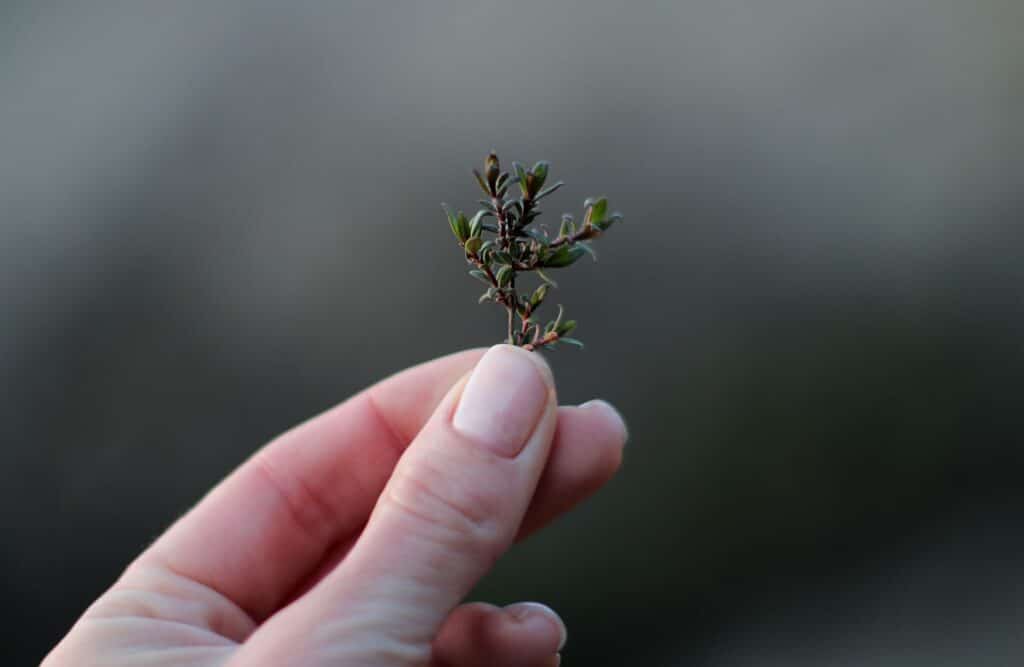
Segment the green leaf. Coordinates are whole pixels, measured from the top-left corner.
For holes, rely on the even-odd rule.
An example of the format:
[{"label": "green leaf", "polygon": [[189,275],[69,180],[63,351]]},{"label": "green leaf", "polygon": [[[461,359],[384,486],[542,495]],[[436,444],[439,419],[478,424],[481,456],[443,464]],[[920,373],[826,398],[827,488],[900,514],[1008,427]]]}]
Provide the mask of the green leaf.
[{"label": "green leaf", "polygon": [[538,161],[529,172],[535,176],[534,187],[538,190],[542,187],[548,175],[550,163],[546,161]]},{"label": "green leaf", "polygon": [[607,230],[613,223],[617,222],[621,223],[623,218],[622,213],[616,212],[609,215],[607,219],[593,223],[594,227],[601,231]]},{"label": "green leaf", "polygon": [[567,245],[562,245],[554,250],[542,255],[541,261],[541,265],[546,268],[562,268],[570,265],[574,263],[587,252],[577,244],[571,246]]},{"label": "green leaf", "polygon": [[533,199],[537,201],[551,194],[557,190],[565,184],[561,181],[559,181],[540,191]]},{"label": "green leaf", "polygon": [[505,209],[507,214],[511,214],[518,218],[522,213],[522,200],[519,198],[513,198],[505,201]]},{"label": "green leaf", "polygon": [[442,203],[441,205],[446,214],[452,233],[461,245],[467,238],[461,234],[459,224],[456,216],[452,214],[446,204]]},{"label": "green leaf", "polygon": [[556,326],[556,333],[561,337],[571,332],[575,329],[577,324],[575,320],[569,320]]},{"label": "green leaf", "polygon": [[508,265],[502,265],[497,273],[496,277],[499,287],[506,287],[510,282],[514,275],[514,271],[512,267]]},{"label": "green leaf", "polygon": [[474,277],[482,282],[487,285],[491,285],[490,280],[485,272],[481,270],[477,269],[473,269],[468,272],[470,276]]},{"label": "green leaf", "polygon": [[484,175],[486,182],[492,187],[487,191],[491,193],[497,189],[497,183],[500,173],[500,165],[498,157],[495,152],[491,151],[485,160],[484,169]]},{"label": "green leaf", "polygon": [[558,237],[567,237],[572,235],[575,230],[574,220],[572,214],[563,214],[561,220]]},{"label": "green leaf", "polygon": [[594,199],[592,198],[585,201],[584,206],[589,209],[587,213],[586,220],[592,224],[605,221],[607,210],[607,199],[604,197]]},{"label": "green leaf", "polygon": [[539,187],[537,183],[537,177],[530,171],[525,173],[524,182],[521,186],[524,198],[528,199],[532,199]]},{"label": "green leaf", "polygon": [[460,243],[464,243],[469,235],[469,224],[463,212],[459,211],[458,213],[453,215],[447,207],[443,205],[448,218],[449,224],[453,234]]},{"label": "green leaf", "polygon": [[504,264],[510,264],[514,261],[512,257],[508,252],[501,250],[495,250],[493,254],[493,258],[496,262]]},{"label": "green leaf", "polygon": [[545,245],[546,245],[551,241],[544,232],[535,228],[521,228],[516,231],[516,236],[523,237],[529,237]]},{"label": "green leaf", "polygon": [[545,298],[549,289],[548,284],[540,284],[533,293],[530,299],[531,307],[535,308],[541,304]]},{"label": "green leaf", "polygon": [[479,210],[469,222],[467,229],[467,233],[469,237],[478,237],[481,235],[483,228],[483,224],[482,220],[486,216],[491,214],[485,210]]},{"label": "green leaf", "polygon": [[597,262],[597,255],[595,250],[591,247],[589,243],[577,242],[576,246],[581,248],[592,257],[593,261]]},{"label": "green leaf", "polygon": [[493,288],[489,288],[486,292],[481,295],[478,300],[478,303],[483,303],[489,300],[493,300],[496,293],[496,290]]},{"label": "green leaf", "polygon": [[575,338],[563,336],[559,338],[559,342],[563,342],[568,344],[573,345],[581,349],[585,348],[583,342]]},{"label": "green leaf", "polygon": [[557,288],[558,286],[557,282],[552,279],[545,274],[540,268],[534,269],[537,274],[544,282],[552,287]]},{"label": "green leaf", "polygon": [[558,315],[552,323],[553,325],[553,329],[556,329],[560,325],[562,318],[564,314],[564,307],[560,304],[558,306]]},{"label": "green leaf", "polygon": [[468,255],[475,255],[483,244],[483,240],[479,237],[478,237],[468,239],[465,243],[465,249]]},{"label": "green leaf", "polygon": [[478,256],[483,263],[490,263],[495,245],[493,241],[489,240],[483,243],[477,252]]},{"label": "green leaf", "polygon": [[490,191],[485,182],[483,177],[479,171],[473,168],[473,173],[481,189],[485,194],[490,195]]}]

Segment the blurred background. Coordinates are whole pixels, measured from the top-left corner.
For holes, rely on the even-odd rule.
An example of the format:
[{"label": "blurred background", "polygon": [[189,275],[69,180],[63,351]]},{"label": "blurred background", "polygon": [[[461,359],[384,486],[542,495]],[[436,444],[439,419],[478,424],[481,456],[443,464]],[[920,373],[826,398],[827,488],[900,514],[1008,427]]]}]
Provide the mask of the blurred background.
[{"label": "blurred background", "polygon": [[478,285],[468,277],[438,203],[471,209],[477,196],[470,171],[492,147],[507,161],[548,159],[565,186],[546,206],[549,221],[603,192],[627,219],[597,244],[600,263],[583,262],[556,277],[587,349],[550,352],[564,403],[605,396],[621,407],[632,428],[624,469],[608,489],[505,559],[474,595],[497,603],[540,598],[560,611],[571,629],[566,665],[1007,665],[1024,659],[1024,507],[1021,386],[1024,375],[1024,42],[1024,5],[1017,0],[768,0],[484,2],[6,2],[0,9],[0,597],[9,607],[3,664],[34,664],[143,547],[235,465],[278,432],[404,366],[463,348],[496,342],[504,327],[500,309],[475,305]]}]

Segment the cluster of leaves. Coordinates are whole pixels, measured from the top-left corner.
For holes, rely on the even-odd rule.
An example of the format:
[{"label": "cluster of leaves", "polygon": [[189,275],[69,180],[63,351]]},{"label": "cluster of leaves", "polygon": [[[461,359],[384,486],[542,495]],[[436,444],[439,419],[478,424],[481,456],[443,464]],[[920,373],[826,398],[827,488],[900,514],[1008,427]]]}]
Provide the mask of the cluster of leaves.
[{"label": "cluster of leaves", "polygon": [[[560,180],[545,187],[550,165],[542,160],[529,169],[513,161],[511,171],[502,171],[498,157],[493,152],[485,159],[483,172],[472,170],[485,197],[478,202],[483,206],[469,219],[462,211],[454,213],[444,206],[452,232],[463,250],[472,275],[488,287],[479,299],[481,303],[490,301],[503,306],[507,312],[507,343],[533,350],[561,342],[582,346],[579,340],[568,336],[576,326],[575,320],[564,320],[561,304],[555,318],[543,324],[535,315],[556,284],[544,271],[568,267],[587,254],[595,257],[589,243],[623,218],[620,213],[609,213],[605,197],[585,200],[583,219],[578,223],[571,214],[563,214],[557,234],[552,236],[536,221],[541,213],[538,203],[564,185]],[[517,287],[517,279],[522,272],[534,272],[540,280],[538,286],[521,293]],[[517,191],[509,192],[515,184]]]}]

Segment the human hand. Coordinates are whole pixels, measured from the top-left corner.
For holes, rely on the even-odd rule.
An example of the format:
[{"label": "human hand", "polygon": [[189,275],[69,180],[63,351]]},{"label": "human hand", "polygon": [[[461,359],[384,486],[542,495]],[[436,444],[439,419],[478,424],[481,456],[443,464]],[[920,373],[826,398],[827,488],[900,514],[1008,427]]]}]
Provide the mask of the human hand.
[{"label": "human hand", "polygon": [[547,607],[526,603],[503,608],[459,602],[513,542],[532,533],[603,485],[618,468],[626,433],[621,417],[607,404],[596,400],[578,407],[557,407],[553,379],[541,355],[504,345],[450,355],[397,374],[277,438],[231,474],[129,566],[117,582],[93,604],[45,660],[42,667],[197,667],[371,665],[386,667],[488,665],[556,666],[566,629]]}]

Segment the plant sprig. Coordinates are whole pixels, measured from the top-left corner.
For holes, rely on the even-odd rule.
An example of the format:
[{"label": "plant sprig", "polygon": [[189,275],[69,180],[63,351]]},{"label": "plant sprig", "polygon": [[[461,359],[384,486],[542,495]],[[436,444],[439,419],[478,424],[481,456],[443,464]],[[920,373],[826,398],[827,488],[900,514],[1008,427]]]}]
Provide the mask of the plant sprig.
[{"label": "plant sprig", "polygon": [[[576,328],[576,321],[564,319],[561,304],[555,318],[543,324],[535,316],[555,284],[544,271],[568,267],[587,254],[597,259],[589,242],[603,234],[612,224],[623,220],[620,212],[609,213],[606,197],[588,198],[584,203],[584,216],[578,224],[571,214],[563,214],[557,235],[553,236],[534,222],[542,214],[536,204],[563,186],[561,180],[545,187],[550,163],[542,161],[527,169],[513,161],[511,171],[502,171],[496,154],[492,151],[485,160],[482,172],[474,168],[473,173],[484,196],[479,202],[482,207],[469,219],[461,210],[454,214],[443,204],[453,234],[464,252],[470,274],[488,287],[478,301],[498,303],[507,310],[507,334],[505,342],[532,350],[564,343],[582,346],[580,341],[568,335]],[[534,289],[520,293],[517,284],[518,273],[535,272],[541,281]],[[508,192],[513,184],[518,185],[518,193]]]}]

